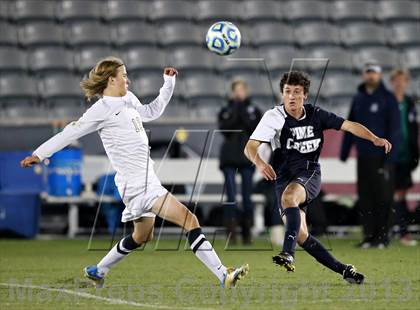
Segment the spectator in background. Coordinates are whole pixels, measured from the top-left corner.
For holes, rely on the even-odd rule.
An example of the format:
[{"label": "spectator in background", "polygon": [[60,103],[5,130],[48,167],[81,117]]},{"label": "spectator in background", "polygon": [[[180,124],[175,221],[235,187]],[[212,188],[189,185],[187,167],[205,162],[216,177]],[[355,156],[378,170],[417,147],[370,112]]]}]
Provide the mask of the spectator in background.
[{"label": "spectator in background", "polygon": [[400,122],[398,104],[393,94],[387,90],[382,81],[382,68],[377,64],[373,62],[365,64],[362,77],[364,82],[358,87],[358,92],[353,98],[350,114],[347,120],[358,122],[371,129],[373,133],[390,141],[393,146],[392,151],[387,155],[367,141],[358,138],[345,132],[340,157],[343,162],[348,158],[352,145],[356,143],[357,155],[357,182],[358,198],[363,229],[363,241],[358,245],[362,248],[378,247],[383,248],[389,244],[389,224],[390,212],[393,201],[393,177],[394,171],[393,167],[397,159],[399,144],[401,140],[400,129]]},{"label": "spectator in background", "polygon": [[411,172],[417,167],[419,158],[418,129],[415,105],[414,99],[406,94],[407,88],[409,84],[409,72],[403,69],[398,68],[391,71],[390,80],[394,94],[399,104],[401,128],[401,142],[398,151],[398,159],[396,164],[395,183],[395,207],[396,221],[399,226],[400,240],[403,245],[410,246],[416,246],[416,241],[412,239],[407,230],[408,223],[410,216],[407,206],[406,197],[408,189],[413,185],[411,177]]},{"label": "spectator in background", "polygon": [[222,132],[224,139],[220,152],[220,168],[223,172],[225,179],[225,192],[227,196],[227,200],[224,210],[224,219],[228,234],[230,234],[230,242],[236,243],[236,228],[240,214],[236,202],[236,185],[235,176],[238,171],[241,176],[242,180],[242,212],[241,221],[243,244],[250,244],[251,240],[251,234],[250,230],[253,223],[253,205],[251,200],[251,196],[253,188],[253,180],[254,169],[253,164],[243,155],[243,150],[251,134],[260,120],[262,114],[260,110],[250,101],[248,87],[246,82],[242,80],[234,80],[231,85],[231,95],[227,105],[222,108],[218,116],[218,125]]}]

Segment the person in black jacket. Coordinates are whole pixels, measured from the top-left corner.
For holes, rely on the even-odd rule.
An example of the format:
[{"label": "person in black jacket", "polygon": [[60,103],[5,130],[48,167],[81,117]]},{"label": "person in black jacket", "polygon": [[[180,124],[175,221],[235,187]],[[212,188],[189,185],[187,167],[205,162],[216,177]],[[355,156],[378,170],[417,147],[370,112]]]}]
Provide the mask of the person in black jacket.
[{"label": "person in black jacket", "polygon": [[408,189],[413,185],[411,176],[411,172],[417,167],[419,160],[418,130],[417,117],[414,98],[410,97],[406,93],[409,82],[409,72],[403,69],[398,68],[391,71],[390,80],[393,90],[394,95],[399,103],[402,141],[398,150],[398,160],[396,164],[395,185],[395,209],[396,219],[400,229],[400,240],[403,245],[412,246],[416,246],[416,241],[412,239],[407,230],[408,223],[410,216],[407,206],[406,197]]},{"label": "person in black jacket", "polygon": [[368,142],[346,133],[343,140],[340,158],[343,162],[348,158],[352,145],[356,143],[357,155],[357,181],[358,199],[363,229],[363,241],[358,245],[362,248],[376,247],[383,248],[389,244],[389,225],[390,213],[393,202],[393,183],[394,165],[397,159],[399,144],[401,140],[400,129],[400,115],[397,102],[393,94],[387,90],[382,81],[382,69],[377,63],[369,63],[364,66],[363,78],[364,82],[358,87],[358,92],[353,98],[351,109],[348,119],[359,123],[371,129],[373,133],[386,139],[394,146],[390,154],[386,155]]},{"label": "person in black jacket", "polygon": [[222,132],[224,139],[220,152],[220,169],[223,171],[225,179],[225,191],[227,196],[227,200],[224,211],[224,219],[228,234],[230,234],[230,242],[235,243],[236,239],[235,233],[238,222],[239,213],[236,202],[236,187],[235,176],[238,171],[242,179],[242,186],[241,190],[243,211],[241,224],[242,228],[242,236],[244,244],[249,244],[251,240],[250,230],[252,226],[253,218],[253,205],[251,199],[253,184],[252,180],[254,172],[254,168],[252,164],[243,154],[243,150],[251,134],[260,120],[262,114],[260,110],[250,101],[248,87],[245,81],[241,80],[234,80],[231,85],[231,97],[226,105],[220,111],[218,117],[219,128]]}]

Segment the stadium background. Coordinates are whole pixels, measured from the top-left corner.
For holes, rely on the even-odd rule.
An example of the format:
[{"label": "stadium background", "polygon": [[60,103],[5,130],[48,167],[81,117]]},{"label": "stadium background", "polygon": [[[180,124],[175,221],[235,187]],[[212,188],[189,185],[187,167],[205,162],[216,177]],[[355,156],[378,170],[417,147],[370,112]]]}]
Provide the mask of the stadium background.
[{"label": "stadium background", "polygon": [[[340,277],[320,267],[304,251],[297,250],[297,273],[285,274],[270,263],[271,256],[279,250],[268,242],[262,208],[256,209],[258,227],[252,248],[226,247],[224,238],[216,238],[214,246],[228,266],[248,261],[251,267],[250,275],[237,290],[219,291],[213,278],[189,251],[183,250],[173,233],[180,232],[166,223],[155,230],[158,239],[129,257],[109,274],[106,288],[98,292],[82,279],[82,268],[97,261],[130,227],[119,226],[114,236],[109,232],[105,211],[107,203],[115,201],[112,187],[108,188],[99,208],[101,188],[110,169],[97,133],[82,138],[74,147],[83,151],[82,179],[87,196],[46,196],[47,166],[30,169],[19,169],[19,161],[70,121],[77,119],[90,103],[85,102],[78,83],[101,56],[116,55],[125,60],[131,81],[131,89],[145,103],[155,96],[162,82],[162,68],[169,64],[180,71],[174,97],[161,119],[144,125],[151,135],[152,156],[158,167],[166,152],[171,159],[166,160],[158,174],[167,186],[174,189],[192,209],[197,199],[197,214],[209,239],[220,232],[220,204],[223,185],[217,157],[222,136],[212,131],[217,128],[216,113],[225,102],[231,78],[241,76],[250,84],[252,100],[265,110],[277,103],[279,73],[290,70],[293,58],[299,58],[292,67],[307,70],[312,76],[310,103],[315,100],[326,58],[331,60],[316,103],[345,117],[360,77],[360,70],[365,60],[376,59],[383,67],[385,84],[391,68],[398,64],[410,70],[412,77],[410,93],[420,96],[420,2],[415,0],[326,1],[198,0],[137,1],[133,0],[0,0],[0,309],[125,309],[139,308],[185,309],[277,309],[281,308],[306,309],[417,309],[420,295],[419,247],[407,248],[394,241],[388,249],[359,250],[352,246],[360,239],[355,194],[355,165],[354,156],[346,165],[338,161],[342,133],[328,130],[322,158],[325,218],[319,223],[322,241],[335,256],[355,265],[367,275],[366,285],[355,288],[344,283]],[[229,19],[239,27],[243,38],[241,49],[230,57],[219,57],[208,52],[204,44],[205,33],[212,22]],[[419,231],[420,169],[414,172],[415,185],[409,194],[410,205],[417,206],[412,231]],[[205,181],[191,194],[198,167],[204,172],[197,179]],[[132,288],[141,290],[138,295],[129,295]],[[18,236],[36,240],[9,239]]]},{"label": "stadium background", "polygon": [[[365,61],[375,59],[384,67],[384,81],[388,84],[388,73],[394,66],[402,66],[410,70],[412,77],[410,94],[420,95],[420,3],[414,0],[390,1],[257,1],[247,0],[217,1],[81,1],[77,0],[37,1],[1,0],[0,5],[0,152],[31,151],[70,121],[78,118],[89,105],[84,99],[78,82],[101,57],[115,55],[125,60],[131,81],[131,89],[145,103],[153,99],[162,83],[162,67],[171,65],[177,68],[180,72],[174,96],[163,116],[158,120],[145,126],[151,133],[152,158],[159,160],[168,150],[170,156],[197,159],[202,153],[210,157],[210,184],[201,191],[220,195],[224,184],[217,184],[222,175],[217,169],[217,157],[221,140],[220,134],[212,136],[212,146],[202,149],[207,130],[217,129],[216,116],[229,93],[229,81],[240,76],[250,84],[252,100],[264,111],[277,103],[279,74],[292,68],[308,70],[312,79],[310,102],[314,102],[343,116],[347,115],[352,97],[360,80],[360,69]],[[322,159],[326,171],[324,189],[329,199],[334,201],[342,195],[350,196],[355,194],[354,159],[347,165],[341,164],[337,158],[342,133],[327,132]],[[22,172],[16,164],[20,153],[11,159],[5,152],[0,189],[4,195],[38,194],[45,189],[45,169]],[[228,20],[234,22],[242,32],[242,47],[231,57],[215,56],[205,49],[204,38],[208,27],[217,20]],[[99,136],[95,133],[81,139],[79,145],[83,152],[85,164],[82,169],[83,181],[89,180],[88,188],[95,190],[98,177],[110,171]],[[47,205],[41,199],[34,204],[41,204],[41,215],[35,223],[41,223],[41,232],[65,232],[67,228],[67,206]],[[82,201],[79,221],[87,233],[91,228],[97,204],[90,203],[86,209]],[[180,180],[173,175],[179,175],[183,166],[172,165],[164,174],[164,183],[171,186]],[[420,192],[420,174],[417,169],[414,176],[416,183],[410,195],[411,204],[417,204]],[[199,204],[203,216],[202,220],[210,226],[219,226],[211,218],[208,207]],[[357,217],[354,213],[342,223],[357,224]],[[328,70],[320,89],[320,81],[328,57]],[[180,184],[180,193],[189,194],[189,188]],[[175,142],[166,150],[173,137]],[[210,205],[218,207],[214,201]]]}]

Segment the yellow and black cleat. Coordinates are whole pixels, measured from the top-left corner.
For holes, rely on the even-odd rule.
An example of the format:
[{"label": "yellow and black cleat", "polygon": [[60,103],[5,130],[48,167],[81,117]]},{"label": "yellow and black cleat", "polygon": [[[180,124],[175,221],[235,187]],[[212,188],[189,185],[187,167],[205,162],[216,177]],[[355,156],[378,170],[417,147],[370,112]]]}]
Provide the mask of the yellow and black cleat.
[{"label": "yellow and black cleat", "polygon": [[280,252],[279,254],[272,257],[273,261],[273,263],[283,267],[289,272],[294,272],[295,270],[294,260],[293,256],[285,252]]},{"label": "yellow and black cleat", "polygon": [[226,272],[225,272],[223,280],[221,282],[221,287],[224,288],[229,288],[236,287],[239,280],[243,279],[249,272],[249,264],[245,264],[237,268],[231,267],[227,268]]}]

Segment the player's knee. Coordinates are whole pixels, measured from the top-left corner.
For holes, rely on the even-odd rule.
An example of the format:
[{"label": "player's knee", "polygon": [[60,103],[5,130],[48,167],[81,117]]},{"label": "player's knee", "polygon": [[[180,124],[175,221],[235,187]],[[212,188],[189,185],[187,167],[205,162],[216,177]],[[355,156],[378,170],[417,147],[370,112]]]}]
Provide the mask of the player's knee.
[{"label": "player's knee", "polygon": [[297,198],[293,191],[286,190],[283,194],[281,200],[282,206],[285,208],[294,207],[298,207],[298,203]]}]

